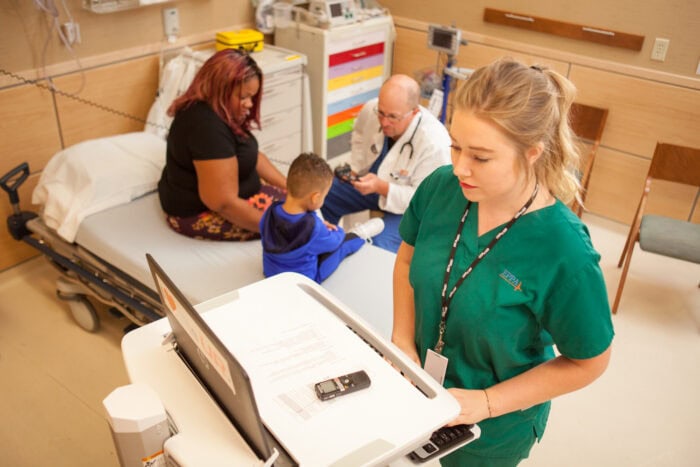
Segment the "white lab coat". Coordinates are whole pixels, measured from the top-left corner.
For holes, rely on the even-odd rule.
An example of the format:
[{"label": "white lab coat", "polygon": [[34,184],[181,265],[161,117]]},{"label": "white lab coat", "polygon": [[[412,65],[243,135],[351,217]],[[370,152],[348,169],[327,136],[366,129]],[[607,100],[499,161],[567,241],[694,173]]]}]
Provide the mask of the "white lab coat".
[{"label": "white lab coat", "polygon": [[[405,131],[394,144],[379,167],[377,177],[390,183],[388,195],[379,197],[379,206],[382,210],[397,214],[404,214],[416,189],[421,182],[438,167],[450,164],[450,150],[451,140],[445,126],[421,105],[420,112],[414,115],[410,124]],[[377,117],[373,110],[379,100],[375,98],[365,104],[356,118],[351,139],[351,168],[360,175],[366,174],[383,148],[384,136]],[[412,144],[413,148],[412,158],[410,148]],[[407,144],[410,139],[411,145]]]}]

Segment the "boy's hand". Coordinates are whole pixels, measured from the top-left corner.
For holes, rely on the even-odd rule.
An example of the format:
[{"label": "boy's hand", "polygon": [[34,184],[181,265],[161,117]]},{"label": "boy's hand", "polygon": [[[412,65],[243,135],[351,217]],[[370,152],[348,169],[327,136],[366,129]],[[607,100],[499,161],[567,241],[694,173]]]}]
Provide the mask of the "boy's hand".
[{"label": "boy's hand", "polygon": [[323,220],[324,223],[328,230],[332,231],[336,231],[338,230],[338,226],[334,224],[332,224],[325,220]]}]

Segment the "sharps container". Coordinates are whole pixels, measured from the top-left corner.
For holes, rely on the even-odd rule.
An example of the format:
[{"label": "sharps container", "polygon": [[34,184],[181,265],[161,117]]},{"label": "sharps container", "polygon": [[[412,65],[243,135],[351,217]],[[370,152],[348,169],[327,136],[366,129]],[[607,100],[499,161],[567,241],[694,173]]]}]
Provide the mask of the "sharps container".
[{"label": "sharps container", "polygon": [[164,442],[171,435],[165,409],[156,392],[149,385],[136,383],[116,388],[102,401],[107,413],[107,418],[120,463],[121,467],[165,466],[165,459],[163,449]]}]

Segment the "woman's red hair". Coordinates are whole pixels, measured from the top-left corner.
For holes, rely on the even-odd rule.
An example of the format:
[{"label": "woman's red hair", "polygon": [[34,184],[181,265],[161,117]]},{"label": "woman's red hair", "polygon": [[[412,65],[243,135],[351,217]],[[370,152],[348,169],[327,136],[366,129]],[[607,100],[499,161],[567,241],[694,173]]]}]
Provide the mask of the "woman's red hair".
[{"label": "woman's red hair", "polygon": [[[195,76],[187,90],[180,96],[174,100],[168,109],[168,115],[172,117],[180,110],[189,106],[196,101],[205,101],[223,121],[227,123],[234,133],[242,135],[251,128],[253,122],[257,128],[260,128],[260,104],[263,87],[263,80],[262,71],[254,60],[247,53],[233,49],[224,49],[216,53],[205,62]],[[253,105],[244,122],[240,124],[235,120],[230,107],[234,93],[241,93],[241,84],[253,78],[258,78],[260,85],[259,91],[253,98]]]}]

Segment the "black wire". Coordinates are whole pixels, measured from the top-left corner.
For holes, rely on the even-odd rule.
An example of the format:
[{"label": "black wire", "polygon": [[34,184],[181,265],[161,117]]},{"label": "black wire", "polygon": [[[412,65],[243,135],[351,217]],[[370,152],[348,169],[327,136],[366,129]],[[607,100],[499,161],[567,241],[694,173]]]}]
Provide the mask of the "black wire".
[{"label": "black wire", "polygon": [[147,120],[112,108],[63,91],[55,87],[40,83],[39,80],[31,80],[23,77],[16,74],[0,68],[0,73],[10,77],[25,84],[29,84],[48,91],[79,102],[119,116],[139,122],[144,124],[149,125],[168,131],[169,128],[157,123],[150,122]]},{"label": "black wire", "polygon": [[[31,80],[15,74],[4,69],[0,68],[0,73],[13,78],[26,84],[30,84],[57,94],[97,108],[105,111],[120,116],[169,131],[169,127],[155,123],[106,106],[98,103],[93,102],[75,95],[67,93],[49,85],[39,83],[38,80]],[[288,161],[279,160],[268,156],[271,161],[285,165],[289,165]]]}]

